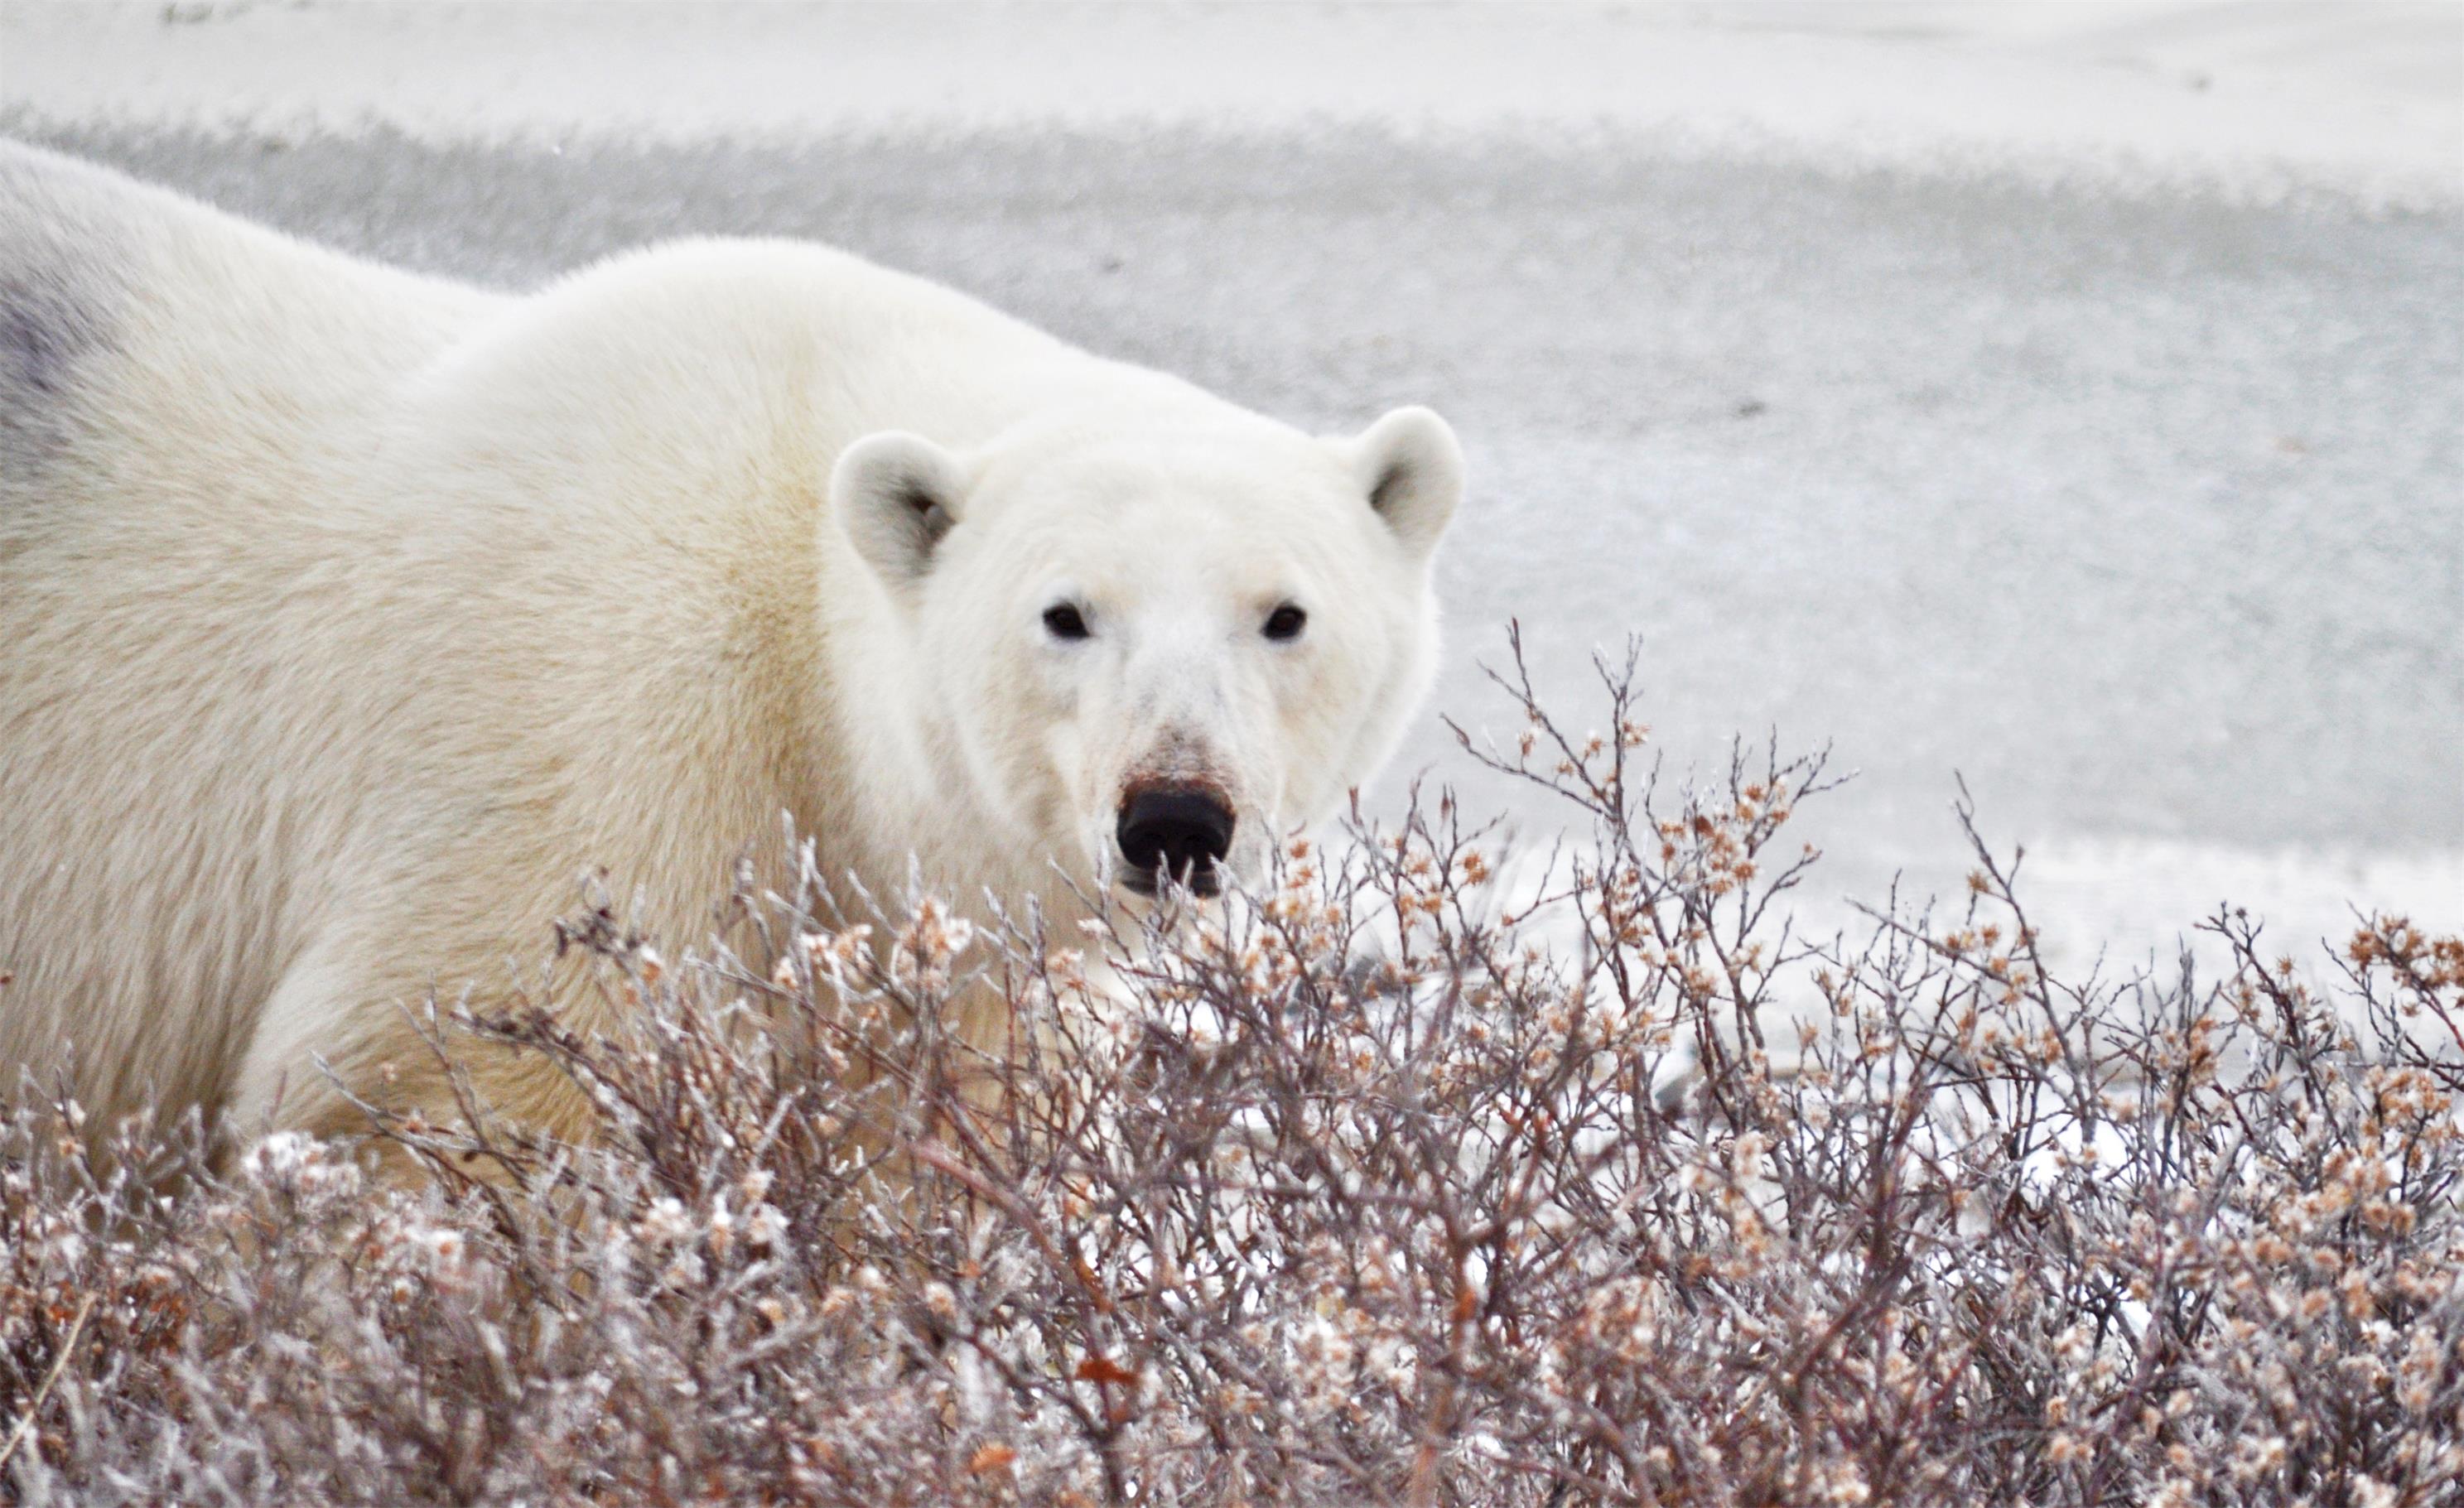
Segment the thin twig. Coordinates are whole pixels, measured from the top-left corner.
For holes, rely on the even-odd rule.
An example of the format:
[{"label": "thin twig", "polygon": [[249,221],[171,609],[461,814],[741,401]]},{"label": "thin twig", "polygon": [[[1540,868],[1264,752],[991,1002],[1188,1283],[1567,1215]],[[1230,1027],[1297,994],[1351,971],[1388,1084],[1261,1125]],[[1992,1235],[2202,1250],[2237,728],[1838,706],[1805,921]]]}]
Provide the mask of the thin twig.
[{"label": "thin twig", "polygon": [[80,1337],[82,1329],[97,1301],[97,1296],[89,1294],[82,1302],[47,1374],[5,1445],[0,1445],[0,1469],[5,1467],[20,1444],[28,1435],[69,1360]]}]

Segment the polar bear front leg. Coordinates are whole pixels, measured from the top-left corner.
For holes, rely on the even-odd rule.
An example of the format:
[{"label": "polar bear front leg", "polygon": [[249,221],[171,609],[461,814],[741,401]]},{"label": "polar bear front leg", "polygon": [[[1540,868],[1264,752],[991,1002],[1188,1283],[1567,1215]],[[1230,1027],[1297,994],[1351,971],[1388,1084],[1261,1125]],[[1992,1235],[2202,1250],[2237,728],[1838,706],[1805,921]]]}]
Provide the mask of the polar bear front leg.
[{"label": "polar bear front leg", "polygon": [[[349,965],[349,949],[335,939],[309,948],[285,973],[260,1011],[233,1082],[223,1127],[233,1147],[246,1147],[273,1130],[299,1130],[321,1136],[360,1134],[370,1128],[367,1114],[351,1101],[354,1095],[392,1107],[385,1079],[380,1046],[404,1038],[417,1045],[417,1035],[406,1011],[425,1013],[427,1005],[389,1001],[363,972]],[[393,1030],[383,1030],[386,1017],[392,1017]]]},{"label": "polar bear front leg", "polygon": [[[226,1146],[235,1150],[275,1130],[299,1131],[324,1138],[366,1138],[373,1129],[369,1107],[450,1130],[467,1125],[452,1071],[459,1067],[476,1103],[528,1127],[565,1137],[584,1134],[589,1119],[586,1098],[546,1059],[457,1035],[448,1018],[460,996],[438,1000],[429,989],[382,977],[352,961],[368,953],[339,938],[309,950],[287,973],[266,1003],[238,1070],[223,1125]],[[381,1170],[393,1177],[415,1176],[415,1163],[398,1146],[367,1143]],[[473,1167],[478,1176],[500,1177],[501,1169]]]}]

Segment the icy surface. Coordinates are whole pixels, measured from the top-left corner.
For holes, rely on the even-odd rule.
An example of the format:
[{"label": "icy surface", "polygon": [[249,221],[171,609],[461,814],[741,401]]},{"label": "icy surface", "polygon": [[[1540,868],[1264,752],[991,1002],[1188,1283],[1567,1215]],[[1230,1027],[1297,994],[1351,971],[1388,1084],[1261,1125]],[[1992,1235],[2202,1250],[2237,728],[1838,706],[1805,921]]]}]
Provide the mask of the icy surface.
[{"label": "icy surface", "polygon": [[[1433,403],[1464,433],[1478,480],[1443,570],[1453,640],[1439,705],[1472,723],[1505,714],[1475,668],[1521,617],[1550,689],[1576,697],[1590,649],[1642,633],[1652,716],[1674,768],[1721,759],[1732,732],[1834,746],[1861,777],[1815,825],[1836,859],[1809,899],[1819,921],[1847,894],[1956,888],[1966,866],[1947,807],[1964,772],[1991,834],[2030,843],[2040,922],[2070,958],[2101,943],[2141,957],[2228,896],[2274,918],[2290,944],[2347,930],[2348,901],[2464,926],[2464,8],[2438,6],[1687,7],[1064,6],[307,8],[204,5],[51,9],[0,11],[0,129],[92,155],[325,241],[495,283],[528,287],[604,251],[683,230],[815,235],[956,283],[1096,348],[1158,363],[1303,424],[1348,428],[1394,402]],[[1509,798],[1468,771],[1433,717],[1407,754],[1486,807]]]}]

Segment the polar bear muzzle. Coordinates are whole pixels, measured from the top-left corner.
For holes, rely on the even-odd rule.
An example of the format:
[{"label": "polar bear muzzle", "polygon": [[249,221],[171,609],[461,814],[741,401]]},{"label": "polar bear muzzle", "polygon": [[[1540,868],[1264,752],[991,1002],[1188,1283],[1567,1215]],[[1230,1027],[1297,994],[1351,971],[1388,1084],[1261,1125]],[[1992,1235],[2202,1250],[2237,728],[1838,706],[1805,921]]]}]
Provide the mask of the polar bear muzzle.
[{"label": "polar bear muzzle", "polygon": [[1236,824],[1236,814],[1217,792],[1199,785],[1166,785],[1133,788],[1121,805],[1115,838],[1126,866],[1125,885],[1140,895],[1155,895],[1167,875],[1187,885],[1198,895],[1213,895],[1221,888],[1217,867],[1229,852]]}]

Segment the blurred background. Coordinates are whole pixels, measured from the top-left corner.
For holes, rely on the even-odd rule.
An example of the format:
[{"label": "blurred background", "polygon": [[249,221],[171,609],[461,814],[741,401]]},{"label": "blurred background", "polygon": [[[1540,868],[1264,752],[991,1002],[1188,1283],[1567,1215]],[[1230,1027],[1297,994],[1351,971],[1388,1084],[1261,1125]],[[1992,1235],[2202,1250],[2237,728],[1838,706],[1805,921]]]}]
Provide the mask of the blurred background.
[{"label": "blurred background", "polygon": [[2227,898],[2268,916],[2287,951],[2347,933],[2356,905],[2464,928],[2464,4],[259,4],[9,5],[0,10],[0,133],[94,158],[316,239],[414,267],[519,289],[632,243],[691,231],[820,237],[961,287],[1095,349],[1160,365],[1307,427],[1347,430],[1399,402],[1437,405],[1465,438],[1476,480],[1442,565],[1450,638],[1440,695],[1379,799],[1422,772],[1542,835],[1557,816],[1468,764],[1437,718],[1520,729],[1481,673],[1519,618],[1544,689],[1578,729],[1594,708],[1589,659],[1639,635],[1647,710],[1673,780],[1723,774],[1732,737],[1831,749],[1855,783],[1804,815],[1830,856],[1802,893],[1810,924],[1847,923],[1849,899],[1959,889],[1969,864],[1949,806],[1964,775],[1990,837],[2030,850],[2021,888],[2062,961],[2143,962]]}]

